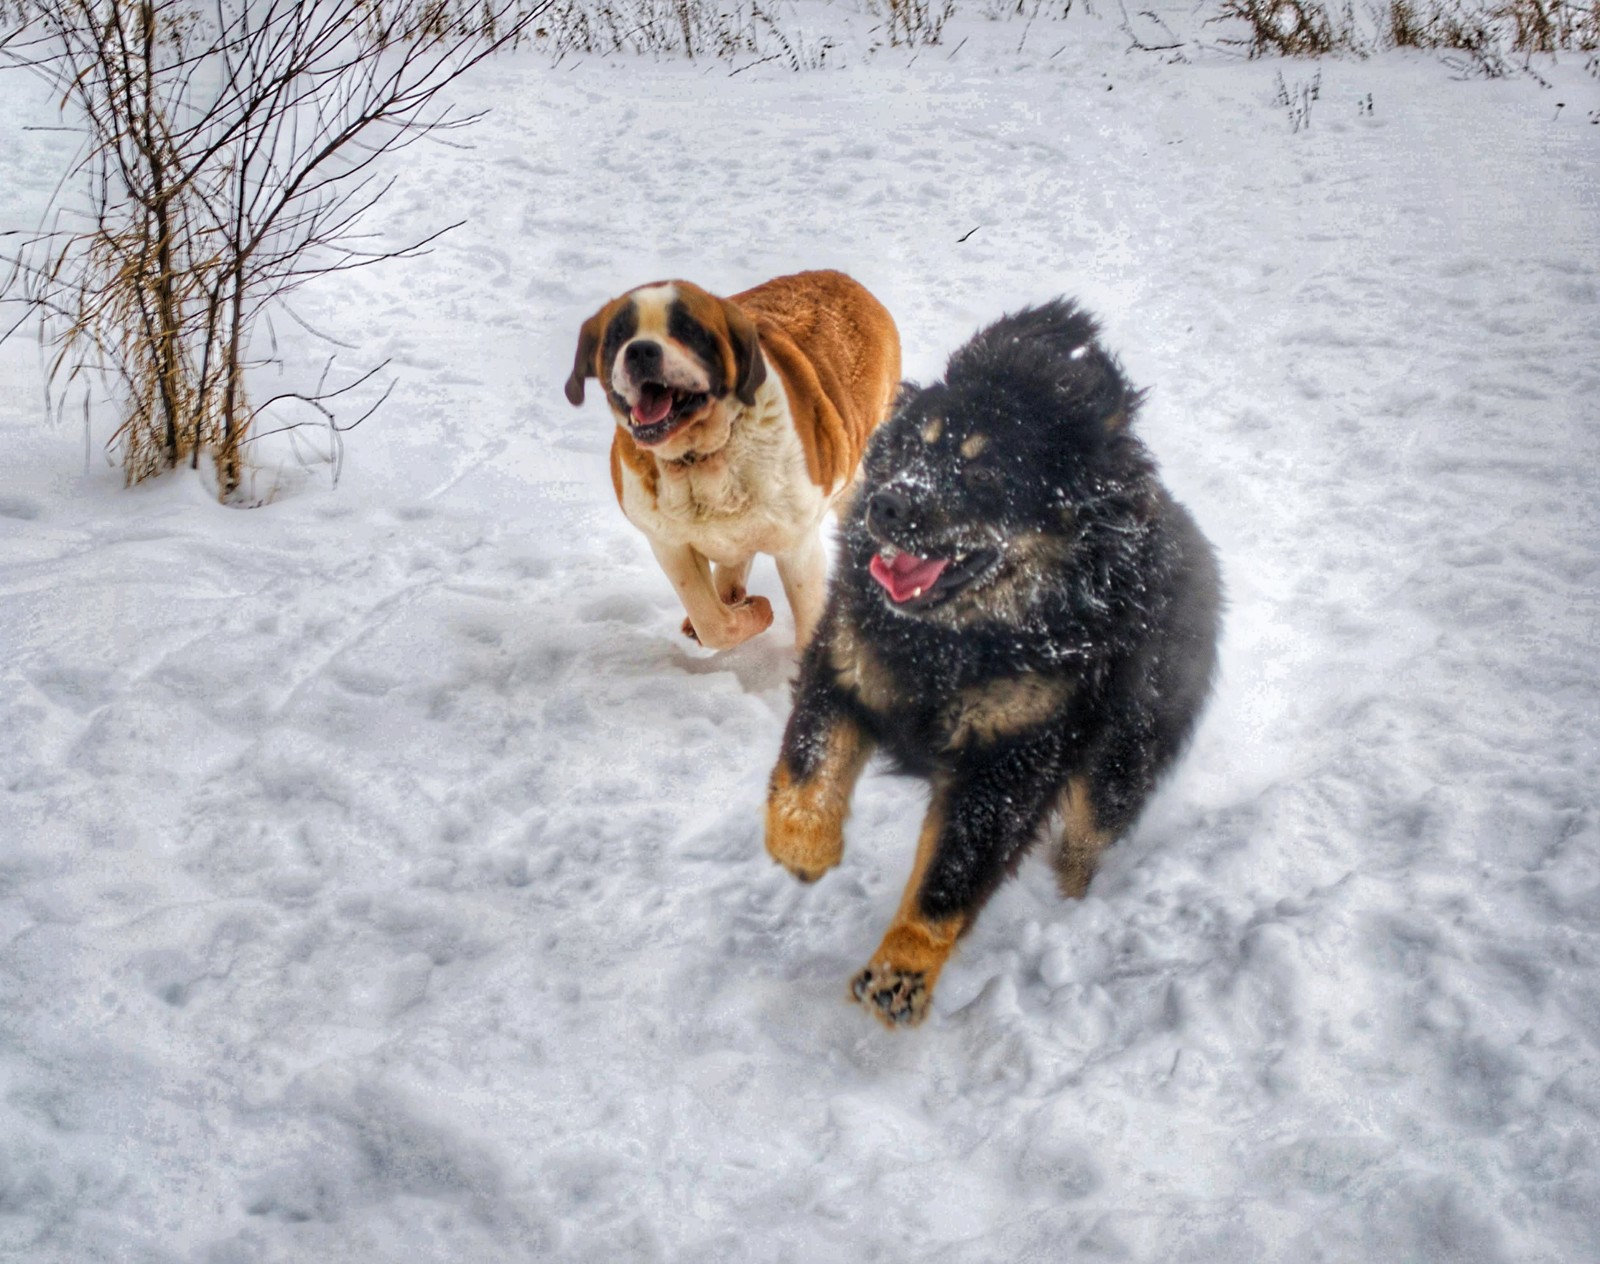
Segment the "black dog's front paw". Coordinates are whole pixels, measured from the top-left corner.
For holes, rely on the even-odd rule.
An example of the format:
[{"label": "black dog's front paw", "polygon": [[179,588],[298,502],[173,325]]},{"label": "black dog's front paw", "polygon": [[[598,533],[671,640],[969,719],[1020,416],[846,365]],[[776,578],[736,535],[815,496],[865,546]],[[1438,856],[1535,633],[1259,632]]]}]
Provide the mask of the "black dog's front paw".
[{"label": "black dog's front paw", "polygon": [[889,1027],[918,1025],[926,1016],[931,996],[922,971],[902,971],[886,964],[875,964],[869,966],[857,975],[852,985],[853,998]]}]

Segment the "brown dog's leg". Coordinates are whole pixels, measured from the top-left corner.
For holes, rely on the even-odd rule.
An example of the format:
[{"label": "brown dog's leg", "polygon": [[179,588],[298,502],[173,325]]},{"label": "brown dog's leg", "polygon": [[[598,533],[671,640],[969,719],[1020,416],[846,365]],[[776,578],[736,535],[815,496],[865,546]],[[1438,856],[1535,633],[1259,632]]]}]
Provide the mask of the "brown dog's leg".
[{"label": "brown dog's leg", "polygon": [[740,566],[726,566],[720,563],[713,564],[714,587],[720,599],[726,605],[737,606],[747,598],[746,583],[754,558],[746,559]]},{"label": "brown dog's leg", "polygon": [[707,648],[722,649],[732,648],[769,627],[774,619],[770,603],[763,597],[747,597],[735,605],[726,605],[718,595],[709,560],[690,547],[665,545],[652,539],[651,547],[664,571],[674,584],[688,616],[685,632]]},{"label": "brown dog's leg", "polygon": [[813,531],[804,543],[790,552],[776,555],[775,563],[794,617],[796,650],[803,651],[811,640],[824,608],[827,577],[826,557],[819,532]]}]

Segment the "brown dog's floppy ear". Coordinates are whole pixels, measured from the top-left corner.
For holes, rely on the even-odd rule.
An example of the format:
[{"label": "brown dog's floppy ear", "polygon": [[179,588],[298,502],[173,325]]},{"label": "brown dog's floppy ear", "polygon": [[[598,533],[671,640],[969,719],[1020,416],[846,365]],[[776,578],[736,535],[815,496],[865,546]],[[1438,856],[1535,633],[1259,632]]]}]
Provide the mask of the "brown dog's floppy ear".
[{"label": "brown dog's floppy ear", "polygon": [[593,364],[593,358],[602,338],[604,309],[587,319],[581,327],[572,371],[565,385],[565,394],[571,404],[577,406],[583,403],[585,396],[585,378],[598,376]]},{"label": "brown dog's floppy ear", "polygon": [[767,376],[765,361],[760,346],[755,324],[745,312],[735,304],[726,300],[721,301],[735,360],[735,377],[734,390],[739,401],[747,406],[754,405],[757,390],[764,382]]}]

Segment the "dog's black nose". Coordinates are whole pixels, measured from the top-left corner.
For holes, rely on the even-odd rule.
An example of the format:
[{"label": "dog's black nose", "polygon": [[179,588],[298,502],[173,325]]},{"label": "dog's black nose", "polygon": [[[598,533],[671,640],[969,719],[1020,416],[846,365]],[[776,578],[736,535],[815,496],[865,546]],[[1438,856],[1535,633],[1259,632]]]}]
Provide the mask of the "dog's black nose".
[{"label": "dog's black nose", "polygon": [[910,498],[900,489],[891,485],[878,488],[872,495],[868,503],[868,526],[873,529],[887,531],[908,525],[912,515],[913,507]]},{"label": "dog's black nose", "polygon": [[630,343],[626,348],[624,354],[625,369],[634,381],[651,380],[659,380],[662,368],[663,358],[662,346],[658,343],[648,340],[639,340]]}]

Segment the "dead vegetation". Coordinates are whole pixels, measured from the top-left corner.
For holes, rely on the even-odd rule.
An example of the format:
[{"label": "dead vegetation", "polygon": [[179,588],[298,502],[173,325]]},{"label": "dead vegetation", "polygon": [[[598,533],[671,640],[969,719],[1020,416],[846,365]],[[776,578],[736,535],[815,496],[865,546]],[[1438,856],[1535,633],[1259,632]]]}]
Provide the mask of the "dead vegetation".
[{"label": "dead vegetation", "polygon": [[[260,329],[297,289],[320,276],[416,254],[432,237],[395,246],[373,245],[361,225],[391,186],[384,159],[412,142],[474,121],[453,111],[442,95],[461,73],[498,50],[526,43],[554,54],[639,54],[734,62],[733,73],[770,61],[805,71],[828,65],[834,41],[801,37],[778,14],[774,0],[340,0],[0,0],[0,60],[46,78],[85,137],[84,147],[45,224],[11,256],[1,295],[33,316],[40,317],[56,394],[97,387],[113,401],[120,423],[112,440],[130,484],[183,463],[214,462],[221,497],[239,497],[244,447],[271,409],[273,431],[310,424],[324,428],[336,452],[340,433],[369,414],[376,366],[347,371],[331,354],[303,389],[252,399],[252,375],[272,352],[261,347]],[[1600,74],[1600,0],[1219,0],[1211,28],[1218,42],[1256,55],[1307,58],[1401,47],[1442,52],[1470,73],[1506,75],[1535,56],[1583,50]],[[914,49],[941,43],[957,0],[854,0],[879,21],[880,44]],[[1066,17],[1074,6],[1031,0],[988,0],[985,17]],[[1295,130],[1309,125],[1313,92],[1283,90]]]},{"label": "dead vegetation", "polygon": [[1234,23],[1243,34],[1223,35],[1221,43],[1245,48],[1251,56],[1315,57],[1342,52],[1364,55],[1387,48],[1411,48],[1467,55],[1483,74],[1507,73],[1513,57],[1600,49],[1600,0],[1383,0],[1358,9],[1348,0],[1222,0],[1218,20]]},{"label": "dead vegetation", "polygon": [[392,247],[373,243],[362,224],[393,183],[385,159],[414,141],[472,123],[443,100],[443,92],[468,68],[521,35],[534,16],[513,6],[475,7],[472,21],[455,21],[444,3],[292,3],[287,0],[143,0],[29,0],[11,19],[3,56],[48,81],[86,142],[45,223],[12,259],[6,297],[42,319],[53,389],[103,390],[120,421],[112,441],[129,483],[204,457],[213,461],[221,499],[238,499],[243,477],[242,448],[271,409],[276,429],[305,424],[327,426],[332,440],[367,414],[340,417],[339,408],[382,367],[336,373],[332,359],[307,387],[252,401],[249,380],[265,354],[256,338],[263,320],[300,287],[322,276],[415,254],[433,237]]}]

